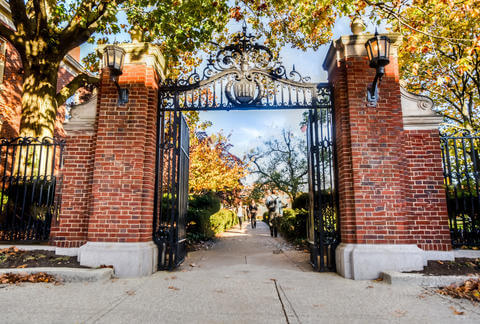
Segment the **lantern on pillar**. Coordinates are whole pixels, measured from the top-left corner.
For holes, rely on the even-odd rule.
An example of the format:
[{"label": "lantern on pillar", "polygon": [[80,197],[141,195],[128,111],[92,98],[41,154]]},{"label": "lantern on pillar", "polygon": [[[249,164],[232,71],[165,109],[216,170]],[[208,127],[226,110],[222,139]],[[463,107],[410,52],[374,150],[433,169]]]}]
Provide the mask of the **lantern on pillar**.
[{"label": "lantern on pillar", "polygon": [[124,49],[116,45],[107,45],[104,49],[103,58],[104,62],[104,66],[109,68],[111,77],[111,79],[115,84],[117,88],[118,92],[118,105],[122,105],[128,103],[128,89],[120,87],[118,83],[118,78],[122,73],[125,55],[126,53]]},{"label": "lantern on pillar", "polygon": [[367,41],[365,45],[367,52],[370,67],[376,69],[376,74],[373,83],[368,87],[367,96],[368,101],[372,106],[376,106],[378,98],[378,84],[385,73],[385,66],[389,64],[390,44],[390,40],[387,36],[383,35],[379,35],[376,30],[375,36]]}]

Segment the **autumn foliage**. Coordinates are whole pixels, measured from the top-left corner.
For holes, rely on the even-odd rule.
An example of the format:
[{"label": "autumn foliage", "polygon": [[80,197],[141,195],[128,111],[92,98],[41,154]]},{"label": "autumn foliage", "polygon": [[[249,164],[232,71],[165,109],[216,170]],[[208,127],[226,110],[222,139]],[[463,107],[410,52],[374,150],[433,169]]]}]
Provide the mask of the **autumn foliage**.
[{"label": "autumn foliage", "polygon": [[237,157],[228,151],[231,146],[228,142],[228,137],[220,133],[208,136],[204,134],[191,138],[190,155],[190,180],[189,184],[191,193],[203,193],[211,191],[216,192],[230,192],[240,190],[242,187],[241,179],[247,175],[246,165]]}]

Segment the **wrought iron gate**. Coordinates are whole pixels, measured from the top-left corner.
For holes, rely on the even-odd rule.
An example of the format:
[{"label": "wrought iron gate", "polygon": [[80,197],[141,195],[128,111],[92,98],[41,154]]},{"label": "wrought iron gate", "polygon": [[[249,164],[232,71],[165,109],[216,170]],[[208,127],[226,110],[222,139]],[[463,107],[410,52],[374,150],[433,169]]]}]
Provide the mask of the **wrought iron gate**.
[{"label": "wrought iron gate", "polygon": [[480,137],[478,133],[472,134],[466,131],[462,133],[448,134],[441,135],[441,143],[443,163],[443,170],[450,230],[453,248],[458,248],[465,246],[470,248],[475,247],[480,247]]},{"label": "wrought iron gate", "polygon": [[309,111],[307,127],[308,167],[308,176],[310,203],[309,217],[307,225],[308,231],[308,237],[311,244],[311,262],[314,268],[319,271],[335,271],[335,249],[340,242],[339,221],[339,214],[335,168],[335,156],[333,136],[332,108],[324,108],[322,109],[314,109]]},{"label": "wrought iron gate", "polygon": [[154,208],[153,240],[157,245],[159,250],[158,265],[159,270],[170,270],[182,263],[186,255],[186,218],[188,198],[189,154],[189,130],[185,119],[179,111],[168,112],[164,111],[159,114],[157,150]]},{"label": "wrought iron gate", "polygon": [[[332,143],[331,86],[327,83],[312,83],[308,77],[303,77],[293,68],[290,72],[277,60],[269,48],[254,42],[256,37],[246,33],[246,25],[243,31],[233,36],[230,44],[220,48],[216,53],[211,54],[202,73],[195,70],[190,75],[180,77],[175,80],[165,80],[159,87],[159,111],[157,157],[157,171],[154,225],[154,239],[159,247],[159,269],[170,269],[180,263],[185,255],[185,217],[188,195],[188,144],[184,145],[184,141],[188,140],[188,130],[180,111],[263,110],[291,109],[312,110],[309,125],[309,146],[310,184],[312,200],[311,211],[312,219],[310,228],[313,245],[312,254],[312,263],[316,269],[323,271],[334,270],[334,250],[338,243],[338,210],[335,198],[333,148]],[[328,201],[321,197],[328,197]]]}]

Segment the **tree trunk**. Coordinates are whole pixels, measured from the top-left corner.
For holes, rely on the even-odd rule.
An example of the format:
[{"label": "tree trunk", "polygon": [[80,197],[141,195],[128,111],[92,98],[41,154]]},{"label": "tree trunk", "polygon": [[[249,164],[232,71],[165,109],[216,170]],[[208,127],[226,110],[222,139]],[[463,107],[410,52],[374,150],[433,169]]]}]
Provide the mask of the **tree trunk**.
[{"label": "tree trunk", "polygon": [[23,89],[22,98],[22,112],[20,128],[20,136],[26,136],[37,137],[41,139],[45,137],[54,137],[55,123],[57,112],[56,92],[58,67],[58,64],[38,64],[25,68]]}]

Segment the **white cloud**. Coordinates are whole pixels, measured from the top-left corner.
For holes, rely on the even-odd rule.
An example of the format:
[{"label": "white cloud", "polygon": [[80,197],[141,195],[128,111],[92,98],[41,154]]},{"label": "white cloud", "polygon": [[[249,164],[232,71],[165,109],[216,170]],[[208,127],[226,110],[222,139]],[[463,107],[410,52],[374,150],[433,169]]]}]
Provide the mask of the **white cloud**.
[{"label": "white cloud", "polygon": [[257,138],[260,137],[264,136],[265,132],[264,130],[255,129],[253,128],[243,127],[239,130],[249,137]]}]

